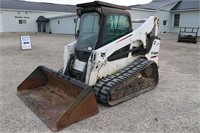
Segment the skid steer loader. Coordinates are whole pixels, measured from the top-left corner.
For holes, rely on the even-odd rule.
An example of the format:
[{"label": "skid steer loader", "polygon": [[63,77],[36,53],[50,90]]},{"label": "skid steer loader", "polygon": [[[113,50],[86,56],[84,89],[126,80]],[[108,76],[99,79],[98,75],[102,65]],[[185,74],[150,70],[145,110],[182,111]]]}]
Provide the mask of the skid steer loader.
[{"label": "skid steer loader", "polygon": [[96,101],[105,105],[112,106],[120,103],[144,93],[153,89],[157,85],[158,81],[159,50],[160,46],[160,40],[157,36],[158,30],[158,18],[154,16],[149,17],[141,26],[134,30],[132,28],[131,17],[126,7],[111,4],[98,1],[88,3],[78,4],[77,14],[79,19],[78,18],[76,29],[76,41],[65,46],[64,51],[64,66],[62,70],[57,72],[43,66],[40,66],[27,77],[17,88],[19,97],[42,121],[54,131],[57,131],[74,123],[87,118],[98,113],[98,107]]}]

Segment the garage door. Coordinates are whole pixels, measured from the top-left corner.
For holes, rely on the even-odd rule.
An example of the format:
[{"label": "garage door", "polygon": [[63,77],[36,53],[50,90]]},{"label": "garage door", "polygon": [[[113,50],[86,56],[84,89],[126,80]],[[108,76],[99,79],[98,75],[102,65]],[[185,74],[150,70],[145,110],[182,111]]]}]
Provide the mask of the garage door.
[{"label": "garage door", "polygon": [[2,21],[3,17],[2,19],[3,16],[1,12],[0,15],[0,32],[3,32],[3,19]]}]

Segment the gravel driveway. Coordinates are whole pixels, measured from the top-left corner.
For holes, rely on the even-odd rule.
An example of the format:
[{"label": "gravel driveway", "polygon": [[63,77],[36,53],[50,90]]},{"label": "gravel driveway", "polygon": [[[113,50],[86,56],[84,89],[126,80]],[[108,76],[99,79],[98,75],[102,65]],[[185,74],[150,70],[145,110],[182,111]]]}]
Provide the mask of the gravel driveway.
[{"label": "gravel driveway", "polygon": [[[100,112],[94,116],[72,125],[59,132],[62,133],[81,133],[96,132],[100,133],[105,132],[114,133],[133,132],[137,133],[146,132],[160,133],[164,132],[193,133],[200,133],[200,44],[180,43],[176,43],[176,34],[163,34],[159,36],[162,38],[161,54],[160,67],[159,71],[160,75],[160,80],[156,89],[114,107],[108,107],[98,104]],[[63,49],[65,45],[73,41],[75,37],[67,35],[31,34],[32,50],[26,50],[22,51],[20,48],[19,39],[20,34],[9,33],[11,34],[1,34],[0,39],[0,120],[0,132],[5,133],[14,133],[18,132],[23,133],[32,132],[30,133],[36,132],[40,133],[47,132],[51,133],[51,130],[33,113],[32,113],[16,95],[17,87],[38,65],[43,65],[58,71],[63,65]]]}]

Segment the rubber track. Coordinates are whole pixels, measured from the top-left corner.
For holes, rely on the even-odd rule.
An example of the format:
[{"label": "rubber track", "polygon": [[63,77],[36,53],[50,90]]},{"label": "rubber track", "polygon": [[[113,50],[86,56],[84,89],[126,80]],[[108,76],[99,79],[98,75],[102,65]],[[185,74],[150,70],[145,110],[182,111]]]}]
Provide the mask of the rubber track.
[{"label": "rubber track", "polygon": [[[155,62],[144,59],[139,59],[135,61],[134,62],[123,69],[119,71],[112,75],[108,75],[107,77],[100,79],[97,83],[93,88],[96,98],[97,101],[105,105],[112,106],[118,104],[134,97],[130,97],[125,99],[121,98],[123,100],[119,100],[116,102],[112,103],[109,101],[110,91],[112,91],[113,88],[120,85],[120,84],[122,85],[125,80],[133,76],[134,76],[143,70],[147,68],[150,64],[154,63]],[[140,95],[139,93],[138,95]]]}]

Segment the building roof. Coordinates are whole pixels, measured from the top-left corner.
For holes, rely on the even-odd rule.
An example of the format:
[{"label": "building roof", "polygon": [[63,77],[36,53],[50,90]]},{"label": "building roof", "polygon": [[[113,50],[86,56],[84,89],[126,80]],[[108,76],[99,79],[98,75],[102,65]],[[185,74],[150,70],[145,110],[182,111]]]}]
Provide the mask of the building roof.
[{"label": "building roof", "polygon": [[171,10],[171,11],[182,10],[188,10],[195,9],[200,10],[200,0],[153,0],[153,1],[147,4],[139,5],[134,5],[129,7],[134,8],[144,9],[151,10],[157,10],[161,9],[166,6],[171,4],[176,3],[172,9]]},{"label": "building roof", "polygon": [[132,8],[146,9],[149,10],[157,10],[162,8],[166,6],[174,3],[179,1],[181,0],[153,0],[153,1],[147,4],[137,5],[129,6]]},{"label": "building roof", "polygon": [[66,12],[75,13],[76,11],[76,6],[72,5],[65,5],[49,3],[45,3],[31,2],[15,0],[0,0],[0,8],[5,9],[12,9],[29,10],[45,11],[60,12]]},{"label": "building roof", "polygon": [[172,10],[172,11],[181,10],[200,10],[200,0],[183,0],[177,4]]}]

